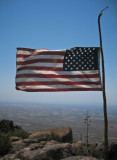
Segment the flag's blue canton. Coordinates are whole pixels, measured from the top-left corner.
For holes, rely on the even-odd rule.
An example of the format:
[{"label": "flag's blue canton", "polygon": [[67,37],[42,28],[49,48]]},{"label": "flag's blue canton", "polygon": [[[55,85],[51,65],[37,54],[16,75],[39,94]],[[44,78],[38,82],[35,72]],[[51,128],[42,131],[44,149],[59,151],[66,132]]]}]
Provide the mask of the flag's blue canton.
[{"label": "flag's blue canton", "polygon": [[98,54],[99,48],[97,47],[93,48],[95,47],[89,47],[91,48],[85,47],[74,47],[76,48],[72,48],[68,50],[67,49],[64,59],[63,70],[66,71],[73,71],[88,70],[98,70],[98,58],[99,60],[98,56],[99,58]]}]

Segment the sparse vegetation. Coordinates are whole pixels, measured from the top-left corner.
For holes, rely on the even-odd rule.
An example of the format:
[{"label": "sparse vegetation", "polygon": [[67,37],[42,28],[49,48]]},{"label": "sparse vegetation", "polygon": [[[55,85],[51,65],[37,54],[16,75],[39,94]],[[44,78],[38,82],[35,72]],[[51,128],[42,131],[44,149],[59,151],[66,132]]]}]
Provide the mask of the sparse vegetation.
[{"label": "sparse vegetation", "polygon": [[7,120],[3,119],[5,120],[1,120],[0,123],[0,132],[8,133],[9,131],[13,131],[14,129],[13,121]]},{"label": "sparse vegetation", "polygon": [[89,146],[89,150],[90,156],[100,159],[103,159],[104,158],[104,154],[103,150],[95,148],[96,147],[91,146],[90,148]]},{"label": "sparse vegetation", "polygon": [[2,156],[8,153],[10,149],[11,145],[11,140],[9,135],[7,134],[0,133],[0,156]]},{"label": "sparse vegetation", "polygon": [[22,129],[21,126],[14,126],[13,121],[7,120],[3,119],[5,120],[1,120],[0,123],[0,132],[4,134],[7,133],[6,135],[9,135],[11,138],[11,136],[15,136],[19,137],[23,139],[28,138],[28,137],[30,134]]},{"label": "sparse vegetation", "polygon": [[14,136],[19,137],[23,139],[25,139],[29,137],[30,133],[27,132],[22,129],[17,129],[19,130],[14,130],[13,132],[9,132],[9,134],[11,137]]},{"label": "sparse vegetation", "polygon": [[59,142],[62,142],[62,140],[57,134],[53,133],[51,134],[52,140],[55,140]]},{"label": "sparse vegetation", "polygon": [[80,137],[80,141],[83,141],[83,136],[81,132]]},{"label": "sparse vegetation", "polygon": [[88,110],[87,113],[85,115],[85,122],[84,122],[86,125],[86,141],[87,147],[88,149],[89,136],[89,127],[91,123],[91,119],[90,121],[91,115],[90,117]]},{"label": "sparse vegetation", "polygon": [[22,129],[20,126],[14,126],[13,121],[7,120],[3,119],[5,120],[1,120],[0,123],[0,156],[2,156],[8,153],[11,147],[11,138],[12,136],[16,136],[21,138],[23,139],[28,138],[30,134]]},{"label": "sparse vegetation", "polygon": [[62,142],[62,140],[57,134],[53,133],[49,136],[48,135],[48,140],[51,141],[51,140],[55,140],[59,142]]}]

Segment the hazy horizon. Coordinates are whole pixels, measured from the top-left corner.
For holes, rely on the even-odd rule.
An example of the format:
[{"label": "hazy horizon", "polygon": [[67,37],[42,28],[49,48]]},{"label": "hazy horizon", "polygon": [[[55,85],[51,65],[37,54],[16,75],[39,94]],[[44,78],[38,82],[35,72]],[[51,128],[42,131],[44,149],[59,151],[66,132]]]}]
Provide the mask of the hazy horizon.
[{"label": "hazy horizon", "polygon": [[[5,102],[1,101],[0,104],[1,105],[10,106],[14,106],[23,107],[21,106],[26,107],[36,107],[40,106],[45,107],[60,107],[60,108],[64,106],[65,107],[69,107],[67,108],[72,107],[82,107],[90,110],[90,109],[94,108],[98,109],[97,108],[101,109],[102,108],[103,110],[103,104],[82,104],[84,103],[78,104],[63,103],[58,103],[54,102],[52,103],[42,102],[44,103],[40,102]],[[117,109],[117,106],[115,105],[108,105],[107,103],[107,109],[111,110],[109,109],[113,108],[111,109]]]}]

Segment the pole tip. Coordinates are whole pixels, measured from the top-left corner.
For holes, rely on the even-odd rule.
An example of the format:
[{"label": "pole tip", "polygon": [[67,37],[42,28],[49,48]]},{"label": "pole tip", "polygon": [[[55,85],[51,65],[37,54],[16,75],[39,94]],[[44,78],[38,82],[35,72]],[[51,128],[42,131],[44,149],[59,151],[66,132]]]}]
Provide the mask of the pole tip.
[{"label": "pole tip", "polygon": [[109,8],[107,5],[102,11],[101,9],[101,14],[103,14],[103,11]]}]

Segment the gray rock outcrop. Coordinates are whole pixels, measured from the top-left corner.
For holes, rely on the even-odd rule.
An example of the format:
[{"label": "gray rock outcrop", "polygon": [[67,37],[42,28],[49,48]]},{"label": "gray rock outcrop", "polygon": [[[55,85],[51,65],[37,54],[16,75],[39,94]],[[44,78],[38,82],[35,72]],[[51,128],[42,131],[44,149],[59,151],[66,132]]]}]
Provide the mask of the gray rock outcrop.
[{"label": "gray rock outcrop", "polygon": [[71,128],[66,128],[68,127],[64,128],[60,128],[48,130],[38,131],[33,133],[26,139],[21,139],[17,137],[12,137],[12,147],[10,153],[0,158],[0,160],[98,160],[96,159],[91,157],[79,156],[80,154],[83,155],[87,155],[87,152],[86,145],[84,142],[80,141],[76,143],[71,143],[73,138],[72,137],[72,132]]},{"label": "gray rock outcrop", "polygon": [[[39,131],[36,132],[29,136],[31,137],[27,138],[31,140],[36,139],[37,141],[48,140],[50,136],[50,135],[57,136],[60,138],[61,142],[66,143],[64,142],[69,142],[69,143],[73,142],[72,132],[71,128],[67,127],[63,127],[65,128],[58,128],[45,130]],[[55,138],[57,138],[56,136]]]},{"label": "gray rock outcrop", "polygon": [[83,156],[72,156],[64,159],[60,159],[63,160],[99,160],[96,158]]},{"label": "gray rock outcrop", "polygon": [[12,151],[13,153],[22,149],[26,147],[26,143],[23,142],[23,140],[20,140],[12,142]]},{"label": "gray rock outcrop", "polygon": [[61,160],[59,159],[64,158],[70,156],[71,156],[72,152],[72,145],[68,143],[61,143],[57,144],[52,144],[50,145],[46,144],[43,149],[42,147],[41,150],[38,146],[37,148],[39,149],[33,149],[33,150],[29,147],[26,148],[21,150],[17,156],[19,158],[25,160],[47,160],[45,159],[50,160]]},{"label": "gray rock outcrop", "polygon": [[73,151],[72,151],[74,155],[87,155],[87,149],[86,145],[83,141],[79,141],[77,142],[72,144],[73,148]]}]

